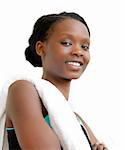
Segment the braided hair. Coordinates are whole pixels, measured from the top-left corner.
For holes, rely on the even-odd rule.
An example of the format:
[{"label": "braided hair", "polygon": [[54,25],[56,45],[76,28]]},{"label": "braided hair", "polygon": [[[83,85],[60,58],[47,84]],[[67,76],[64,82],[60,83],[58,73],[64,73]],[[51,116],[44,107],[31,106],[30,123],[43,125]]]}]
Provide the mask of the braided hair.
[{"label": "braided hair", "polygon": [[28,43],[29,41],[29,45],[26,49],[25,52],[25,56],[26,60],[30,62],[34,67],[42,67],[42,63],[41,58],[36,52],[35,47],[37,41],[42,41],[42,42],[46,41],[49,37],[48,29],[49,30],[54,25],[58,22],[65,19],[70,18],[77,20],[83,23],[86,27],[88,31],[90,37],[90,31],[88,26],[84,19],[79,15],[73,12],[67,13],[68,12],[63,12],[58,14],[53,14],[45,15],[39,18],[36,22],[33,29],[32,35],[30,37]]}]

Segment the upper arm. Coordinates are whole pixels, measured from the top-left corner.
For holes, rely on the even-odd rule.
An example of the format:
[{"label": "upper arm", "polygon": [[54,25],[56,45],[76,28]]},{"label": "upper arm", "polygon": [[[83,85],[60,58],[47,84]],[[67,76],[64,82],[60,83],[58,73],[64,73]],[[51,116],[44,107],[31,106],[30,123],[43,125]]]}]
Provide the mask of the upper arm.
[{"label": "upper arm", "polygon": [[55,150],[58,149],[59,149],[59,142],[55,134],[51,128],[45,123],[42,113],[41,105],[38,94],[33,84],[27,81],[23,80],[18,80],[20,81],[17,81],[10,86],[8,94],[7,107],[7,113],[9,117],[11,120],[16,132],[16,135],[22,149],[29,149],[33,150],[38,149],[46,149],[46,150],[53,147]]}]

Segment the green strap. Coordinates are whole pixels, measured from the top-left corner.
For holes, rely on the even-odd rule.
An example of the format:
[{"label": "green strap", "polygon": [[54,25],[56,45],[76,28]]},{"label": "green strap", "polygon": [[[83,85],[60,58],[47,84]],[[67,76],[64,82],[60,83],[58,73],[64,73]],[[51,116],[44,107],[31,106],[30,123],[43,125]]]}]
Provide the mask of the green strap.
[{"label": "green strap", "polygon": [[46,122],[50,127],[52,127],[50,123],[50,120],[48,115],[44,118]]},{"label": "green strap", "polygon": [[[50,123],[50,120],[48,115],[44,118],[46,122],[50,127],[52,127]],[[7,131],[14,130],[14,128],[6,128]]]}]

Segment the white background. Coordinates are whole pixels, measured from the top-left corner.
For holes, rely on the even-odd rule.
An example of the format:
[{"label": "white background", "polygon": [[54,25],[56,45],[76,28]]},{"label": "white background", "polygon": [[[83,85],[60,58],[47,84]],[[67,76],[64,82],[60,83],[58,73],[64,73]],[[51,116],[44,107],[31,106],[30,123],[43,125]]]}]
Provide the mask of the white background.
[{"label": "white background", "polygon": [[124,43],[122,34],[123,32],[122,28],[125,24],[120,22],[125,18],[122,18],[123,12],[121,9],[123,8],[123,4],[119,1],[113,0],[84,0],[61,0],[63,1],[55,0],[38,0],[30,1],[32,0],[22,1],[12,0],[10,1],[4,0],[0,2],[0,71],[0,83],[1,85],[10,77],[17,74],[25,74],[32,75],[41,76],[42,71],[37,68],[33,68],[29,63],[25,61],[24,55],[24,51],[28,44],[28,39],[31,34],[33,26],[36,20],[42,15],[50,13],[56,13],[64,11],[68,11],[69,12],[73,11],[79,14],[84,17],[88,24],[91,32],[91,46],[90,50],[91,54],[91,61],[87,69],[80,79],[73,81],[70,96],[72,100],[71,102],[72,106],[80,112],[85,120],[89,125],[100,140],[104,142],[109,148],[109,150],[123,150],[124,135],[123,137],[125,121],[123,122],[124,107],[123,96],[124,91],[123,82],[124,82],[123,78],[125,74],[124,66],[122,66],[125,55],[125,51],[121,51],[120,49],[124,50],[123,47]]}]

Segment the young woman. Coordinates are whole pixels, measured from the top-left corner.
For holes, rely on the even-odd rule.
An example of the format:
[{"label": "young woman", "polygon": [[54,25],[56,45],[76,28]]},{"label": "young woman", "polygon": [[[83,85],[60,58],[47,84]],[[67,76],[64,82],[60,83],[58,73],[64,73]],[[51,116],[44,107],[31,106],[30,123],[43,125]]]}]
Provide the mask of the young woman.
[{"label": "young woman", "polygon": [[[82,125],[76,118],[81,118],[68,108],[67,104],[71,81],[79,78],[86,68],[89,62],[90,58],[89,45],[90,47],[90,32],[88,27],[85,21],[82,17],[75,13],[71,13],[63,12],[64,13],[45,15],[38,19],[34,26],[33,32],[29,40],[29,45],[26,49],[25,54],[26,58],[34,67],[43,67],[43,73],[40,80],[44,80],[49,86],[48,90],[48,95],[46,94],[41,96],[39,91],[36,85],[31,82],[27,80],[18,80],[11,84],[8,91],[8,95],[6,111],[6,126],[8,142],[10,150],[15,150],[19,149],[28,150],[58,150],[62,149],[75,150],[85,150],[89,149],[98,150],[107,150],[104,144],[99,143],[85,122],[83,120]],[[81,136],[86,137],[89,147],[84,149],[84,143],[85,141],[83,137],[82,143],[80,140]],[[56,94],[51,96],[51,91],[58,90]],[[67,121],[69,113],[74,118]],[[58,92],[62,93],[61,98],[58,97]],[[44,97],[48,97],[45,99],[50,99],[48,104],[44,98]],[[39,85],[45,83],[39,81]],[[60,100],[63,96],[64,102]],[[77,125],[79,129],[75,128]],[[46,84],[42,87],[45,88]],[[68,138],[66,139],[65,134]],[[63,108],[63,103],[65,108]],[[62,107],[60,105],[61,102]],[[77,131],[75,134],[75,130]],[[74,136],[76,133],[76,137]]]}]

